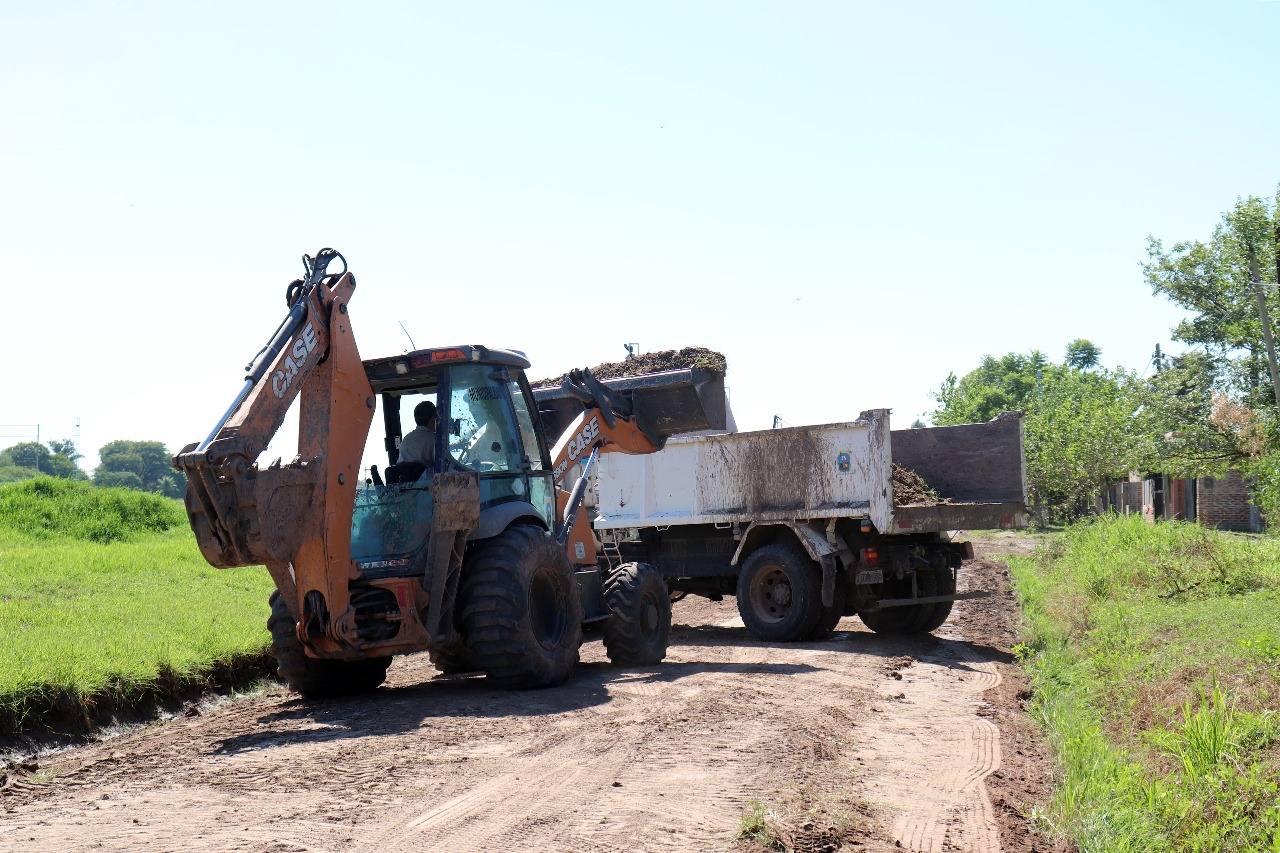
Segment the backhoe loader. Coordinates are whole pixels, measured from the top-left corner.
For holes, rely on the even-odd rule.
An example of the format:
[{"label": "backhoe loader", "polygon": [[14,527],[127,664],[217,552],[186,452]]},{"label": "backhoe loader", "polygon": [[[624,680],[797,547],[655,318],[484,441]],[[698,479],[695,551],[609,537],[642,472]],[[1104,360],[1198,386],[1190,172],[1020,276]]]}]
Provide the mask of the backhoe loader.
[{"label": "backhoe loader", "polygon": [[[383,682],[391,656],[426,650],[444,673],[481,672],[498,684],[517,687],[551,686],[567,679],[578,659],[583,623],[600,622],[607,654],[616,664],[653,665],[664,658],[671,619],[668,593],[661,574],[649,564],[612,561],[599,553],[582,504],[591,468],[602,452],[654,453],[673,433],[724,427],[723,376],[679,370],[615,393],[585,371],[573,371],[563,383],[575,411],[558,413],[562,432],[550,449],[525,373],[531,364],[521,352],[475,345],[447,346],[361,361],[348,308],[357,281],[340,253],[326,249],[303,258],[305,275],[287,287],[288,314],[248,366],[242,388],[203,441],[186,446],[173,462],[187,477],[185,506],[202,554],[214,567],[265,565],[275,583],[268,624],[281,678],[306,697],[320,697],[374,689]],[[434,402],[438,416],[430,465],[399,459],[404,421],[423,399]],[[298,456],[290,463],[257,464],[296,398],[298,402]],[[372,422],[380,410],[387,464],[362,476],[361,459]]]}]

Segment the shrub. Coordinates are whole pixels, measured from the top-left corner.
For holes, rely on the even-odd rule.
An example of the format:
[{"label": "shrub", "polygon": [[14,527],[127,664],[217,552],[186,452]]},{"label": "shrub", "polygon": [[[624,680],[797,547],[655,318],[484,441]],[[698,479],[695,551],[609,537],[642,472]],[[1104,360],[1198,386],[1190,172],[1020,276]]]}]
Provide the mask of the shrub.
[{"label": "shrub", "polygon": [[180,502],[155,495],[116,488],[98,488],[83,482],[40,477],[0,486],[0,529],[36,538],[64,537],[96,542],[127,541],[140,533],[165,531],[185,524],[185,514]]}]

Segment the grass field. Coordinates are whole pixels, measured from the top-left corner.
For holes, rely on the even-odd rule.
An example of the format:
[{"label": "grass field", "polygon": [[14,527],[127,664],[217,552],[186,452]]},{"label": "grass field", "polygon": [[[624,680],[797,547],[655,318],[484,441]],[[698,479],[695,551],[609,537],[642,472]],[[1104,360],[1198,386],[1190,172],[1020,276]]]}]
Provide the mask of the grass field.
[{"label": "grass field", "polygon": [[213,677],[224,677],[246,661],[260,660],[268,640],[265,625],[271,581],[263,569],[215,570],[200,557],[180,502],[157,496],[66,481],[41,479],[0,486],[0,734],[11,735],[37,726],[69,731],[141,701],[157,701],[188,690]]},{"label": "grass field", "polygon": [[1072,527],[1048,540],[1035,556],[1009,560],[1027,623],[1027,643],[1017,650],[1033,674],[1033,710],[1047,730],[1064,772],[1052,810],[1038,817],[1052,833],[1076,839],[1082,851],[1280,851],[1280,691],[1280,542],[1213,532],[1192,524],[1170,523],[1151,525],[1136,517],[1109,517]]}]

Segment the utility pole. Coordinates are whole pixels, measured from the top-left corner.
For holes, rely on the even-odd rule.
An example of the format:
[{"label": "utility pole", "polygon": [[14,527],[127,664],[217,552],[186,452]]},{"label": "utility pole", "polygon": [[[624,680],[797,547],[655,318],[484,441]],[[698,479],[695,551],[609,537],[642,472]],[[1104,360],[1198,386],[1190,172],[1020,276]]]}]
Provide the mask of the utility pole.
[{"label": "utility pole", "polygon": [[[1258,307],[1268,359],[1270,376],[1277,408],[1280,409],[1280,370],[1277,366],[1276,350],[1269,319],[1265,291],[1261,279],[1255,251],[1252,245],[1246,244],[1251,279],[1254,285]],[[1280,275],[1280,258],[1277,259],[1278,275]],[[1276,235],[1280,238],[1280,227]],[[1280,251],[1280,245],[1276,248]]]},{"label": "utility pole", "polygon": [[1155,346],[1155,350],[1152,359],[1152,363],[1157,373],[1161,372],[1163,367],[1164,357],[1160,344],[1158,342]]}]

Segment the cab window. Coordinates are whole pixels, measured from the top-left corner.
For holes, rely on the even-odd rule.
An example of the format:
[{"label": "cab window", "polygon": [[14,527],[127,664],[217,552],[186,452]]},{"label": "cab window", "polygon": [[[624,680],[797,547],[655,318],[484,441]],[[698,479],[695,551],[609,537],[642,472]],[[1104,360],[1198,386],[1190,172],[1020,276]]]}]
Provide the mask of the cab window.
[{"label": "cab window", "polygon": [[533,417],[523,390],[518,381],[512,380],[507,383],[510,394],[526,457],[533,471],[543,470],[543,463],[542,454]]},{"label": "cab window", "polygon": [[465,365],[451,369],[448,448],[451,455],[457,463],[477,471],[517,471],[522,467],[522,454],[503,372],[484,365]]}]

